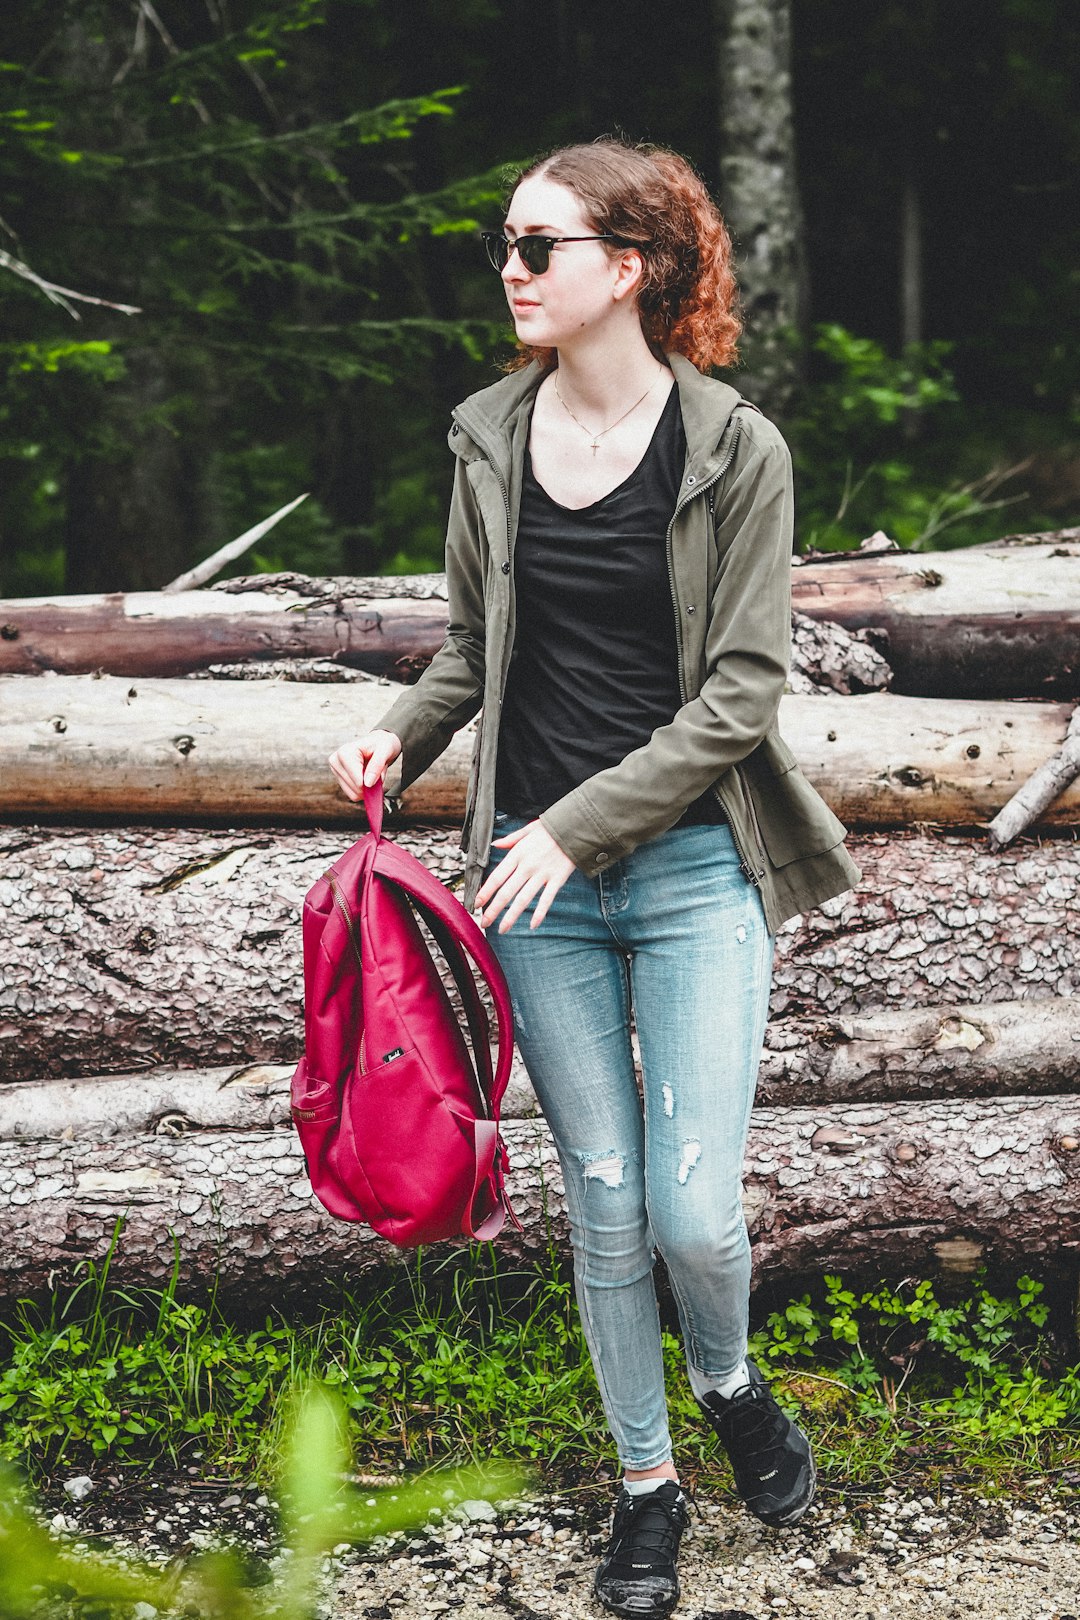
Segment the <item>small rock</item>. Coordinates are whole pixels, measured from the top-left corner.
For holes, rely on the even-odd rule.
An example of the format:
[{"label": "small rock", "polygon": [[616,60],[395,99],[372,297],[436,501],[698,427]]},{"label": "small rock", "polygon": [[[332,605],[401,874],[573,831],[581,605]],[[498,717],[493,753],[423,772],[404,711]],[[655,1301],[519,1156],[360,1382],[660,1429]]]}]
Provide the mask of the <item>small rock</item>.
[{"label": "small rock", "polygon": [[460,1503],[456,1511],[458,1515],[464,1517],[473,1522],[493,1522],[497,1520],[497,1511],[493,1504],[483,1499],[469,1499]]},{"label": "small rock", "polygon": [[131,1613],[131,1620],[155,1620],[159,1610],[153,1605],[144,1601],[138,1601],[133,1606]]},{"label": "small rock", "polygon": [[70,1499],[76,1502],[82,1502],[95,1488],[95,1483],[88,1475],[74,1477],[64,1482],[63,1489]]}]

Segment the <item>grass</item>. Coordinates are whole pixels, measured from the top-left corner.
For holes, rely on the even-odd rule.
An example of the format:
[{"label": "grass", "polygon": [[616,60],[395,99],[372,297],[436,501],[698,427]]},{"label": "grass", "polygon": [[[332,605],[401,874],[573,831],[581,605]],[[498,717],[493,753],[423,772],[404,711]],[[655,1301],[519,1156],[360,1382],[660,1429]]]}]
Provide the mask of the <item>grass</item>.
[{"label": "grass", "polygon": [[[539,1268],[506,1268],[496,1246],[478,1245],[418,1257],[402,1271],[370,1280],[309,1321],[267,1314],[257,1326],[229,1317],[212,1294],[204,1305],[176,1297],[179,1256],[167,1288],[135,1292],[113,1285],[108,1272],[122,1226],[118,1223],[108,1255],[70,1292],[41,1308],[22,1301],[0,1344],[0,1456],[18,1462],[33,1483],[44,1482],[59,1468],[190,1466],[267,1485],[281,1470],[287,1450],[288,1414],[300,1388],[314,1379],[339,1398],[358,1467],[377,1474],[413,1474],[438,1465],[487,1462],[493,1455],[539,1466],[551,1484],[582,1485],[610,1478],[615,1465],[567,1274],[554,1248]],[[855,1494],[888,1478],[926,1490],[950,1482],[1011,1489],[1025,1476],[1080,1475],[1080,1366],[1068,1364],[1067,1333],[1050,1329],[1042,1282],[1026,1275],[994,1293],[979,1272],[963,1298],[940,1299],[926,1279],[856,1292],[835,1276],[761,1314],[750,1351],[769,1374],[781,1403],[806,1416],[824,1479]],[[676,1452],[689,1478],[727,1484],[726,1464],[689,1394],[678,1338],[665,1328],[663,1339]]]}]

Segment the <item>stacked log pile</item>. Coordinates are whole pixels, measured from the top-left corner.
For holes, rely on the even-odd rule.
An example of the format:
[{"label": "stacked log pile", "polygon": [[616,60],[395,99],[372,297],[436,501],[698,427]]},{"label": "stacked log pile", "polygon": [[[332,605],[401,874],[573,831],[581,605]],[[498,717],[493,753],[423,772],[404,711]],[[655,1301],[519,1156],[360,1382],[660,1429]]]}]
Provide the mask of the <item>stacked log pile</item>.
[{"label": "stacked log pile", "polygon": [[[327,770],[326,755],[377,720],[393,698],[392,679],[414,678],[443,638],[447,605],[440,575],[399,581],[317,580],[259,575],[205,591],[0,602],[0,1243],[0,1295],[23,1294],[71,1280],[77,1261],[105,1254],[118,1214],[127,1219],[113,1271],[130,1283],[164,1283],[179,1239],[182,1284],[192,1288],[219,1266],[223,1285],[254,1303],[400,1257],[365,1229],[331,1220],[312,1197],[288,1111],[288,1080],[303,1043],[299,915],[305,892],[364,825]],[[795,562],[794,668],[778,721],[807,775],[852,832],[847,844],[864,875],[856,889],[782,928],[743,1188],[757,1276],[973,1266],[982,1256],[1059,1265],[1080,1254],[1080,842],[1080,783],[1069,777],[1067,741],[1080,681],[1080,533],[1071,531],[945,554],[881,552]],[[396,800],[395,833],[450,883],[462,870],[457,838],[471,738],[468,727],[427,775]],[[525,1074],[516,1071],[505,1130],[513,1164],[511,1192],[526,1230],[498,1242],[525,1255],[547,1243],[542,1208],[561,1220],[560,1172]],[[1059,792],[1001,849],[987,833],[1004,805],[1054,756]]]}]

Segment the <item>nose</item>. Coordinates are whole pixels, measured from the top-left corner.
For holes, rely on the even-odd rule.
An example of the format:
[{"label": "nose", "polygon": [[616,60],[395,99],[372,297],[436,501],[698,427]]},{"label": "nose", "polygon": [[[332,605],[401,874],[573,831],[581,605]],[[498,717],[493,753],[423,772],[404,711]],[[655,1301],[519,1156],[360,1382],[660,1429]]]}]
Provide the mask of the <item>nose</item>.
[{"label": "nose", "polygon": [[517,282],[529,277],[530,273],[523,261],[515,243],[511,249],[506,263],[500,273],[504,282]]}]

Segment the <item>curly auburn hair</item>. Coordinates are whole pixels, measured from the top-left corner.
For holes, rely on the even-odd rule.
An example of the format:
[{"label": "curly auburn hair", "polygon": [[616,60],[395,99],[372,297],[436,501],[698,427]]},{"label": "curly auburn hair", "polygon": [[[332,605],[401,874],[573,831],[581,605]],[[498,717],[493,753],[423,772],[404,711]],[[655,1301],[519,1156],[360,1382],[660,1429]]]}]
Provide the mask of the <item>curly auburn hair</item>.
[{"label": "curly auburn hair", "polygon": [[[685,158],[665,147],[604,137],[591,143],[575,144],[542,156],[516,176],[510,189],[506,208],[523,180],[542,175],[567,187],[580,199],[593,230],[642,247],[645,270],[636,296],[643,333],[655,352],[677,351],[701,370],[734,364],[742,327],[729,233],[701,178]],[[520,344],[506,369],[515,370],[536,359],[546,370],[556,363],[555,349]]]}]

